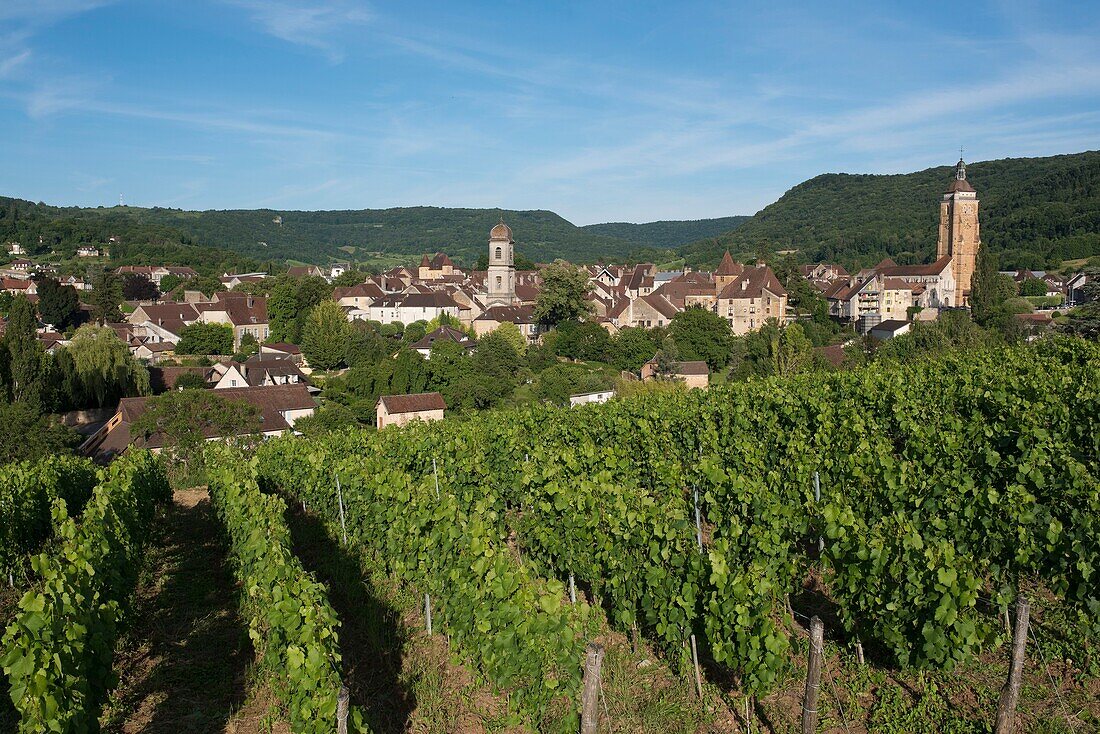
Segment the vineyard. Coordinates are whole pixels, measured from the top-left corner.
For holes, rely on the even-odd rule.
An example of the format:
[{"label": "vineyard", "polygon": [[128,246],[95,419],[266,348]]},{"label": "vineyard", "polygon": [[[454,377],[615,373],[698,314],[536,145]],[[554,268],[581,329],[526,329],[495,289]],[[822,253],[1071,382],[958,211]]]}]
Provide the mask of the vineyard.
[{"label": "vineyard", "polygon": [[[821,693],[821,731],[991,731],[1017,602],[1029,599],[1035,620],[1027,648],[1036,683],[1018,710],[1029,731],[1095,731],[1100,721],[1100,347],[1076,340],[1047,340],[1031,346],[955,355],[924,363],[650,395],[572,410],[541,407],[392,430],[270,440],[253,449],[211,447],[209,493],[238,587],[236,604],[260,667],[272,673],[274,705],[291,732],[317,732],[405,730],[383,710],[399,703],[352,681],[367,664],[345,634],[380,611],[369,604],[346,603],[350,585],[373,584],[390,592],[397,631],[368,634],[413,656],[425,639],[437,640],[447,670],[460,669],[498,701],[493,723],[411,726],[413,731],[577,731],[581,723],[582,667],[592,641],[607,647],[609,668],[598,708],[599,731],[797,731],[811,616],[825,620],[827,674]],[[2,661],[22,731],[91,731],[115,681],[111,661],[155,509],[169,497],[163,468],[154,457],[138,452],[97,473],[78,461],[10,467],[0,495],[0,565],[27,589],[8,622]],[[321,556],[348,558],[361,565],[319,584],[320,562],[301,553],[301,523],[314,518],[333,544]],[[936,694],[939,686],[962,693],[949,701]]]}]

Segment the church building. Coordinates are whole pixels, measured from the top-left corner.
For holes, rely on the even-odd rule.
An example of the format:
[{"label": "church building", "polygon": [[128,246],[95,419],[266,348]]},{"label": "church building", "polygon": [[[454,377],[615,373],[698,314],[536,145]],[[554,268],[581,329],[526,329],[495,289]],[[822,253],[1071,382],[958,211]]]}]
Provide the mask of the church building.
[{"label": "church building", "polygon": [[501,218],[498,224],[493,227],[490,233],[486,287],[486,308],[499,305],[510,306],[516,302],[516,276],[514,262],[514,242],[511,229]]},{"label": "church building", "polygon": [[951,257],[955,285],[953,305],[960,306],[968,305],[972,277],[975,270],[977,254],[981,244],[980,240],[978,216],[978,201],[975,189],[966,179],[965,162],[961,158],[956,165],[954,179],[943,197],[940,208],[940,220],[936,258]]}]

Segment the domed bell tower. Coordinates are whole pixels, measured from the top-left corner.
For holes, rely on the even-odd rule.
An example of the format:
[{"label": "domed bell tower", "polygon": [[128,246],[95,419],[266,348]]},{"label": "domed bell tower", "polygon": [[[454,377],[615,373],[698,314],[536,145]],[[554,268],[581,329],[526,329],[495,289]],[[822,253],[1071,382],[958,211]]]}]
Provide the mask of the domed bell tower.
[{"label": "domed bell tower", "polygon": [[486,306],[511,305],[516,301],[515,290],[514,244],[511,228],[501,218],[499,223],[493,227],[490,233],[486,287],[487,293]]}]

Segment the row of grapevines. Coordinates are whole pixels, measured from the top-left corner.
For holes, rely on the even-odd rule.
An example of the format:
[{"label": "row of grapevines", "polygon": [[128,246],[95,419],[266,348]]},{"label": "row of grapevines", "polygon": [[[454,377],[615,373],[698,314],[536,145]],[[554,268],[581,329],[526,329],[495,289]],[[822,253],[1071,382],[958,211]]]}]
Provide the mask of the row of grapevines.
[{"label": "row of grapevines", "polygon": [[[219,446],[209,448],[209,488],[212,502],[230,537],[235,572],[243,587],[242,606],[249,619],[249,634],[269,669],[279,672],[278,694],[288,711],[292,730],[297,734],[334,732],[341,680],[337,614],[329,604],[326,589],[305,570],[293,552],[289,528],[284,517],[286,506],[281,498],[261,492],[256,479],[256,463],[237,449]],[[366,731],[360,711],[352,708],[349,719],[350,731]]]},{"label": "row of grapevines", "polygon": [[[886,643],[903,664],[950,666],[995,638],[996,628],[977,609],[978,592],[994,593],[1006,605],[1019,575],[1035,575],[1098,620],[1096,576],[1099,506],[1096,489],[1100,349],[1075,340],[1054,340],[1035,347],[977,352],[907,367],[874,367],[850,373],[753,382],[699,393],[653,396],[570,411],[542,408],[499,414],[490,421],[435,424],[349,440],[344,450],[385,456],[376,469],[408,474],[416,487],[432,486],[436,461],[443,484],[467,514],[474,507],[498,537],[511,537],[541,573],[560,578],[573,573],[600,592],[618,624],[640,623],[647,632],[673,649],[689,629],[705,634],[716,659],[744,672],[749,687],[765,688],[784,666],[788,643],[776,610],[784,595],[797,590],[815,556],[813,539],[824,534],[826,579],[850,632]],[[691,488],[697,487],[706,551],[701,557],[695,544]],[[820,475],[823,501],[814,502],[812,476]]]},{"label": "row of grapevines", "polygon": [[78,515],[90,497],[96,480],[95,468],[88,460],[71,457],[50,457],[35,461],[17,462],[0,467],[0,574],[7,577],[21,571],[28,556],[39,551],[43,545],[56,531],[52,517],[52,507],[55,500],[64,500],[69,514]]},{"label": "row of grapevines", "polygon": [[[651,524],[643,532],[653,549],[649,559],[637,561],[629,549],[641,540],[617,536],[615,528],[645,512],[634,493],[640,491],[681,521],[688,512],[687,483],[700,485],[708,538],[709,586],[701,590],[705,608],[693,612],[660,602],[660,594],[644,593],[653,628],[661,636],[684,619],[701,617],[716,657],[748,672],[751,684],[766,684],[782,661],[786,638],[772,623],[775,600],[797,587],[807,564],[804,542],[810,528],[830,537],[824,561],[850,631],[879,638],[906,664],[949,666],[992,639],[995,627],[976,611],[979,588],[989,584],[1006,604],[1017,575],[1034,574],[1096,616],[1096,462],[1097,348],[1088,344],[1055,341],[1036,348],[983,352],[906,368],[872,369],[836,376],[767,381],[684,396],[662,396],[573,411],[536,410],[495,420],[499,456],[484,484],[513,487],[520,454],[531,457],[526,497],[510,487],[495,494],[510,502],[523,550],[563,571],[603,576],[594,583],[638,587],[639,574],[662,575],[692,596],[695,582],[684,553],[684,527],[670,537]],[[435,451],[426,430],[394,432],[422,456]],[[588,497],[610,493],[628,496],[626,515],[610,499],[591,504]],[[629,621],[639,604],[617,599],[615,619]],[[823,503],[813,503],[811,476],[818,471],[826,494]],[[609,563],[576,562],[596,554]],[[446,437],[450,430],[432,428],[429,434]],[[459,427],[461,433],[475,434],[484,429]],[[596,506],[605,516],[590,517]]]},{"label": "row of grapevines", "polygon": [[[590,626],[587,606],[563,604],[565,590],[561,582],[540,580],[508,544],[496,500],[487,492],[480,497],[469,486],[450,482],[447,466],[457,475],[481,475],[479,454],[470,443],[452,446],[452,453],[435,455],[441,469],[438,494],[429,456],[420,475],[406,470],[410,456],[401,457],[367,445],[360,434],[307,441],[284,439],[264,443],[259,452],[260,473],[270,482],[306,502],[309,508],[336,523],[339,517],[338,478],[349,542],[373,554],[396,578],[430,596],[434,623],[470,655],[477,666],[495,685],[508,692],[520,709],[536,719],[550,711],[571,710],[580,682],[580,663]],[[572,722],[575,717],[565,712],[557,721]]]},{"label": "row of grapevines", "polygon": [[113,653],[123,615],[134,589],[141,560],[141,552],[157,506],[171,496],[162,463],[146,451],[132,451],[103,472],[79,522],[67,516],[64,502],[56,502],[53,508],[60,545],[52,555],[39,555],[31,561],[42,585],[26,593],[19,603],[19,611],[4,637],[3,671],[9,677],[12,699],[20,715],[19,732],[26,734],[45,732],[84,732],[97,730],[99,712],[117,678],[112,669]]}]

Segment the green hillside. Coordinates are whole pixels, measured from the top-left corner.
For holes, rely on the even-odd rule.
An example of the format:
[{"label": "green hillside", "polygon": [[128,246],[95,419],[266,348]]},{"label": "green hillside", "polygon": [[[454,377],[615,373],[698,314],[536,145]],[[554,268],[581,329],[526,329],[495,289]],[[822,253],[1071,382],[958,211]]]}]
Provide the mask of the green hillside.
[{"label": "green hillside", "polygon": [[265,262],[222,248],[198,245],[184,230],[167,225],[143,221],[132,215],[133,210],[121,207],[88,209],[56,207],[0,196],[0,243],[19,242],[31,255],[47,255],[55,252],[59,258],[71,258],[81,244],[105,245],[113,236],[117,240],[110,243],[111,263],[116,265],[162,263],[192,267],[204,274],[214,274],[226,271],[248,271],[266,267]]},{"label": "green hillside", "polygon": [[630,241],[640,247],[672,248],[705,238],[714,237],[733,230],[749,219],[749,216],[731,216],[719,218],[696,220],[669,220],[638,224],[621,222],[587,225],[580,228],[590,233],[614,237]]},{"label": "green hillside", "polygon": [[[681,251],[688,263],[701,268],[716,265],[725,249],[747,259],[765,250],[796,250],[799,261],[838,261],[847,265],[869,265],[888,255],[901,264],[929,260],[935,252],[940,200],[953,175],[953,167],[945,166],[903,175],[823,174],[800,184],[733,231],[684,246]],[[968,178],[979,194],[982,244],[1001,254],[1002,267],[1048,268],[1058,266],[1062,260],[1100,255],[1100,150],[1081,153],[1042,158],[1003,159],[967,165]]]},{"label": "green hillside", "polygon": [[[81,243],[99,243],[114,235],[130,245],[184,246],[219,249],[218,260],[290,261],[324,263],[339,260],[388,265],[416,259],[422,253],[445,251],[461,263],[472,265],[485,249],[490,228],[503,216],[515,232],[518,253],[539,262],[562,258],[578,262],[621,259],[642,247],[670,248],[730,229],[740,222],[738,217],[684,222],[657,222],[644,225],[618,224],[578,227],[552,212],[425,207],[336,211],[236,210],[189,211],[176,209],[124,207],[98,208],[56,207],[13,199],[0,199],[0,239],[29,243],[44,235],[45,249],[74,250]],[[11,209],[15,216],[3,216]]]}]

